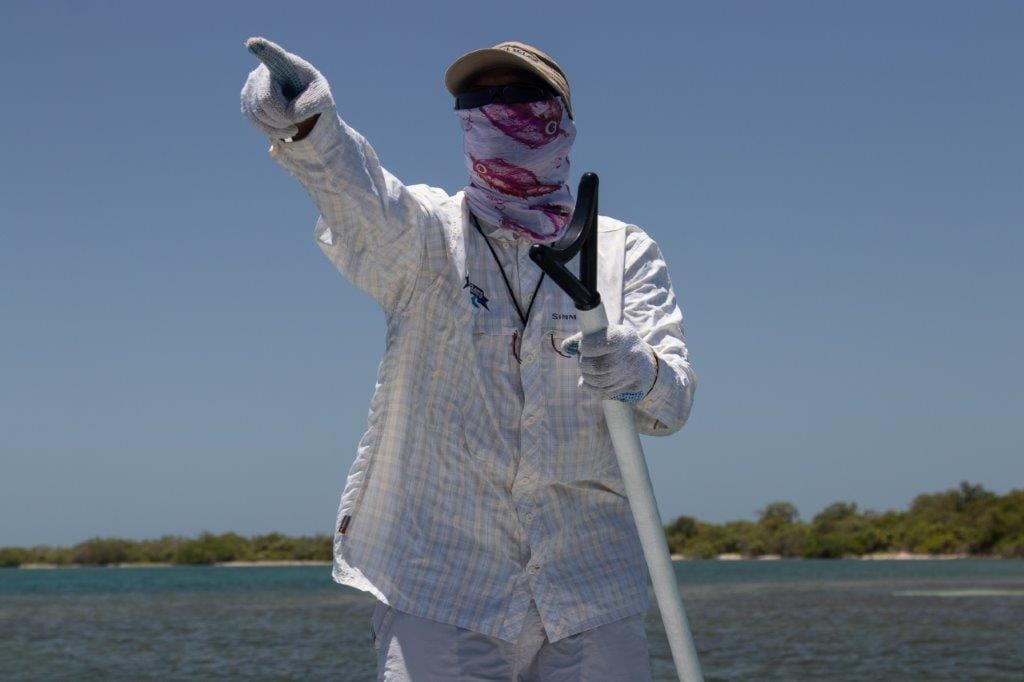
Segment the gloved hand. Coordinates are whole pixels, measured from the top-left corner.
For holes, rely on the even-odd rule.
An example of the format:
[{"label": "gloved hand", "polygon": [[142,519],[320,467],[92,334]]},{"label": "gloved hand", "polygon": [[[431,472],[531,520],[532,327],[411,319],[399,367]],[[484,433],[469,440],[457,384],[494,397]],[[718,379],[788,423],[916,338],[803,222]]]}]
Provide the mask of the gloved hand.
[{"label": "gloved hand", "polygon": [[297,124],[319,114],[333,110],[334,104],[327,81],[310,63],[295,55],[287,52],[278,45],[263,38],[255,37],[246,41],[246,47],[263,63],[250,73],[241,93],[241,110],[254,126],[272,138],[279,139],[291,138],[298,132]]},{"label": "gloved hand", "polygon": [[634,403],[641,401],[654,385],[658,370],[658,361],[652,349],[632,326],[611,324],[602,332],[587,334],[577,333],[564,340],[561,345],[563,352],[572,355],[579,354],[581,373],[580,386],[598,392],[602,398]]}]

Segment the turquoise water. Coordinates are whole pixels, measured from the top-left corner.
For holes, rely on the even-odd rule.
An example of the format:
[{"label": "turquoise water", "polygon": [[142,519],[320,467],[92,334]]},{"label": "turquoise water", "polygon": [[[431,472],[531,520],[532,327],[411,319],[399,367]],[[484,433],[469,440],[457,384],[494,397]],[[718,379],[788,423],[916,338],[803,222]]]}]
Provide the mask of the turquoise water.
[{"label": "turquoise water", "polygon": [[[366,595],[331,583],[329,567],[203,568],[0,570],[0,679],[198,679],[221,678],[374,680],[374,661],[369,644],[368,620],[374,601]],[[959,560],[955,561],[860,562],[854,561],[686,562],[675,564],[707,679],[760,680],[1024,680],[1024,561]],[[647,618],[655,680],[674,680],[668,648],[655,611]]]}]

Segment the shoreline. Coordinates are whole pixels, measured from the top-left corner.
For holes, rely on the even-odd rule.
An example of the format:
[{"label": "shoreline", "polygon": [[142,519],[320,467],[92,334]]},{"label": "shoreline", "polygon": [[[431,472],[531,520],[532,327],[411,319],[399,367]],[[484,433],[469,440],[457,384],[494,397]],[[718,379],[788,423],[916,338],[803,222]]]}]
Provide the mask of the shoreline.
[{"label": "shoreline", "polygon": [[210,564],[182,564],[147,562],[98,565],[90,564],[57,564],[35,563],[24,564],[13,568],[21,570],[47,570],[97,568],[124,569],[166,568],[187,567],[240,568],[267,567],[312,566],[332,566],[332,561],[310,560],[267,560],[263,561],[239,561],[217,562]]},{"label": "shoreline", "polygon": [[725,553],[709,558],[688,557],[681,554],[671,554],[672,562],[681,561],[825,561],[844,560],[867,561],[921,561],[925,560],[940,561],[963,559],[970,559],[999,560],[1005,557],[986,555],[973,555],[964,553],[946,554],[917,554],[904,551],[899,552],[882,552],[825,559],[808,559],[801,557],[784,557],[780,555],[744,555],[737,553]]},{"label": "shoreline", "polygon": [[[310,560],[267,560],[263,561],[239,561],[217,562],[210,564],[136,563],[125,563],[102,565],[30,563],[11,568],[22,570],[49,570],[95,568],[129,569],[192,567],[233,568],[262,568],[308,566],[332,566],[332,561]],[[989,560],[1001,560],[1006,558],[997,556],[961,554],[916,554],[908,552],[885,552],[843,557],[838,560],[875,561],[944,561],[968,559]],[[689,557],[679,554],[671,554],[672,562],[691,561],[833,561],[837,559],[806,559],[798,557],[788,558],[776,555],[746,556],[734,553],[725,553],[706,559]]]}]

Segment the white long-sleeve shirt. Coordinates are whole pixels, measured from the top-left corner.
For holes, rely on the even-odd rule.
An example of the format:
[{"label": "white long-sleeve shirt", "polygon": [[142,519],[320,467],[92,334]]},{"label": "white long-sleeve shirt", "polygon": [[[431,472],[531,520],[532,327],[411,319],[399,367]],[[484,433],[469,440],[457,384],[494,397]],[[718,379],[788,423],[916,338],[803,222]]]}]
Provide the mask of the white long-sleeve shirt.
[{"label": "white long-sleeve shirt", "polygon": [[[536,602],[550,642],[648,609],[646,568],[599,401],[578,387],[578,359],[561,354],[558,342],[578,330],[573,303],[548,277],[541,283],[525,330],[483,236],[473,227],[465,197],[424,185],[405,186],[379,164],[376,154],[364,138],[333,114],[324,114],[307,138],[293,142],[274,141],[269,154],[303,184],[322,214],[315,227],[316,242],[341,273],[382,305],[387,319],[386,344],[368,420],[340,502],[334,540],[334,580],[367,591],[401,611],[515,642],[532,598]],[[644,434],[667,435],[684,426],[697,380],[688,362],[681,317],[662,255],[654,241],[639,228],[602,216],[599,220],[599,287],[610,321],[633,325],[655,352],[661,365],[654,387],[637,407],[637,425]],[[489,237],[524,311],[542,274],[528,256],[530,243],[503,229],[491,227]]]}]

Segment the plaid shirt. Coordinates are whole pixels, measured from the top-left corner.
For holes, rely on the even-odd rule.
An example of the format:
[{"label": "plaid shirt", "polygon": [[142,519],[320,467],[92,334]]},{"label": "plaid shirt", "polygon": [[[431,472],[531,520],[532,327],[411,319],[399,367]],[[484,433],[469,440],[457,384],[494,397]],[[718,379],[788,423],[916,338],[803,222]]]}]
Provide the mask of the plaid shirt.
[{"label": "plaid shirt", "polygon": [[[537,291],[525,330],[483,236],[472,225],[464,196],[424,185],[405,186],[382,167],[368,141],[334,115],[324,115],[305,140],[273,143],[269,154],[303,184],[322,214],[314,230],[317,244],[348,280],[379,302],[387,316],[386,344],[368,420],[342,496],[334,538],[334,580],[367,591],[401,611],[511,641],[518,637],[531,599],[536,601],[550,642],[649,609],[646,566],[598,399],[578,387],[578,360],[560,353],[559,342],[578,329],[571,300],[548,278],[528,259],[529,243],[500,228],[490,227],[490,241],[524,310]],[[599,221],[599,288],[611,321],[633,325],[653,348],[661,364],[655,386],[637,407],[637,426],[644,434],[667,435],[681,428],[689,414],[696,378],[688,363],[681,317],[658,245],[639,228],[602,216]]]}]

